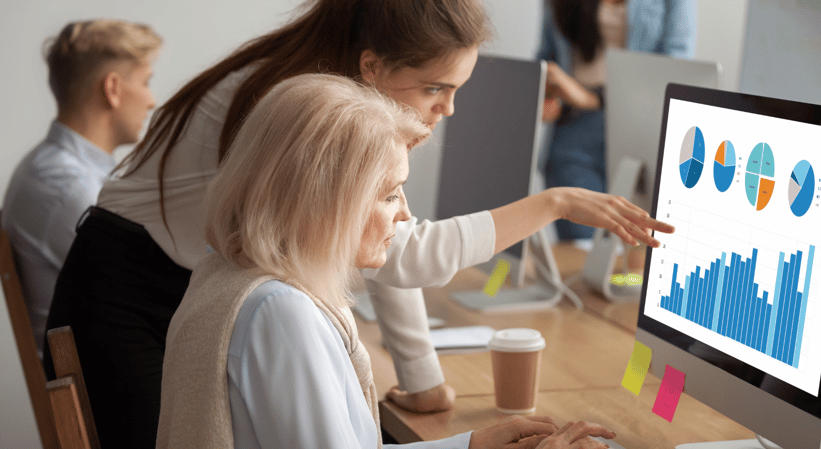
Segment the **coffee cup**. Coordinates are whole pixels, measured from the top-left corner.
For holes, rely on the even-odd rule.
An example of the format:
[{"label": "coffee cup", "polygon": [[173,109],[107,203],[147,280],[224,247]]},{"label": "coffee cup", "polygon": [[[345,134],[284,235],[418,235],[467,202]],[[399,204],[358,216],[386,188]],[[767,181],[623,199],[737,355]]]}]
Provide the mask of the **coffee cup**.
[{"label": "coffee cup", "polygon": [[536,396],[538,391],[541,356],[542,350],[545,346],[545,341],[540,332],[536,330],[523,328],[514,328],[496,331],[488,345],[491,355],[494,382],[496,405],[498,410],[504,413],[517,414],[534,413],[536,404]]}]

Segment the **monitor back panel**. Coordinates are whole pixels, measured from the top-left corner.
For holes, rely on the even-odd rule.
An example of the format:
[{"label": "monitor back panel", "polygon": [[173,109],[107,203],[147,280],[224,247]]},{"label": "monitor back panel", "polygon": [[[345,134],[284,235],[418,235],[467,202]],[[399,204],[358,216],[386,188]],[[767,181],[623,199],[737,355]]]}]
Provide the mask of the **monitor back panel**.
[{"label": "monitor back panel", "polygon": [[[445,136],[443,145],[439,192],[437,204],[437,218],[442,219],[495,208],[522,198],[531,193],[538,155],[537,143],[540,131],[541,110],[544,88],[545,65],[544,61],[528,61],[480,55],[471,78],[457,91],[455,103],[456,113],[445,122]],[[513,256],[521,257],[522,245],[518,244],[509,250]]]},{"label": "monitor back panel", "polygon": [[656,167],[656,158],[659,142],[659,131],[662,117],[665,89],[668,83],[672,83],[711,88],[719,88],[721,69],[719,63],[685,60],[660,55],[630,52],[623,50],[610,50],[607,54],[606,124],[606,161],[608,169],[608,182],[612,187],[619,161],[626,156],[634,156],[646,162],[643,178],[639,181],[640,193],[632,199],[642,208],[649,210]]}]

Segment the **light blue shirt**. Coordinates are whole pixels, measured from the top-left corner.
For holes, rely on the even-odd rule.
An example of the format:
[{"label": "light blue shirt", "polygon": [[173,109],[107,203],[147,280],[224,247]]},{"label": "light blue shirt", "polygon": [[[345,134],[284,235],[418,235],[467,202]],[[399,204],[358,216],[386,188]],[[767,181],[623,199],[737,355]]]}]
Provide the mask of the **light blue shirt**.
[{"label": "light blue shirt", "polygon": [[55,120],[51,125],[46,139],[25,156],[14,171],[7,189],[2,207],[2,228],[7,232],[15,254],[23,291],[38,348],[42,358],[42,353],[46,322],[57,278],[74,238],[77,221],[88,207],[95,204],[101,187],[116,164],[113,157],[77,133]]},{"label": "light blue shirt", "polygon": [[[228,384],[235,448],[377,448],[378,431],[342,339],[331,322],[304,293],[287,284],[277,281],[269,281],[256,288],[246,299],[237,316],[228,349]],[[400,447],[419,449],[468,448],[471,432],[442,440],[409,444]]]},{"label": "light blue shirt", "polygon": [[[626,0],[627,28],[626,50],[663,54],[681,58],[690,58],[694,55],[696,40],[696,0]],[[568,73],[572,73],[572,47],[565,37],[561,34],[553,19],[553,8],[549,5],[545,5],[542,32],[542,40],[537,57],[549,61],[554,61]]]}]

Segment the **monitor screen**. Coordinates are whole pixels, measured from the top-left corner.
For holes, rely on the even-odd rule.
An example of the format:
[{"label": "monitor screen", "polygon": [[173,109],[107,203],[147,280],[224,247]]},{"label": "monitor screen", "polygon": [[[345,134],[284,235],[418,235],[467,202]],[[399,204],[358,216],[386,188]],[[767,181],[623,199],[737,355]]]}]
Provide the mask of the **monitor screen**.
[{"label": "monitor screen", "polygon": [[[816,418],[821,418],[821,233],[821,106],[670,84],[666,94],[652,214],[677,227],[673,235],[655,234],[663,246],[648,251],[639,321],[639,328],[678,348],[684,350]],[[732,408],[719,410],[734,419]],[[717,381],[715,389],[733,389]]]}]

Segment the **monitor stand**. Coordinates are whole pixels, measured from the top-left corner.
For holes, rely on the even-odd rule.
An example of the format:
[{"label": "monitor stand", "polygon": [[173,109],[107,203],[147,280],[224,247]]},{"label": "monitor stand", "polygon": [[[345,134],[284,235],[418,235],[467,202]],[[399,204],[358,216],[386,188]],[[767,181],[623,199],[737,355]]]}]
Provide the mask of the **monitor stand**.
[{"label": "monitor stand", "polygon": [[[513,280],[513,288],[502,288],[492,297],[485,294],[483,290],[456,292],[452,294],[455,300],[467,308],[484,312],[504,312],[546,310],[556,306],[561,300],[564,295],[568,296],[578,309],[583,308],[583,304],[577,295],[566,286],[562,280],[555,259],[546,230],[542,230],[525,240],[521,260],[512,262],[518,265],[516,274]],[[537,282],[531,285],[524,285],[524,273],[527,260],[532,260],[538,273]]]},{"label": "monitor stand", "polygon": [[[621,252],[628,256],[622,249],[624,244],[618,236],[604,229],[597,229],[594,235],[592,248],[587,256],[582,274],[583,279],[593,290],[599,292],[608,300],[612,302],[639,302],[642,285],[615,285],[611,280],[614,270],[617,255]],[[608,193],[626,198],[631,198],[636,190],[641,174],[645,164],[642,160],[628,155],[620,161],[616,176]]]}]

